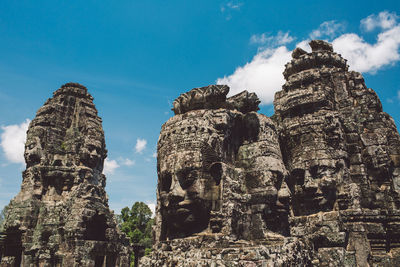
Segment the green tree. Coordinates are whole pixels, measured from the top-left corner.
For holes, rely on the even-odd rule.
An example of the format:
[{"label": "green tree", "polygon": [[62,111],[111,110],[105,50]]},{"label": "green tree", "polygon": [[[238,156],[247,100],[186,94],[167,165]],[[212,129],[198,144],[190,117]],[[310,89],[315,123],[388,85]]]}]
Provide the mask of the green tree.
[{"label": "green tree", "polygon": [[[151,252],[152,242],[152,226],[154,222],[152,218],[152,213],[149,207],[145,203],[141,202],[135,202],[130,210],[127,206],[121,210],[121,215],[119,215],[119,222],[121,229],[128,237],[132,245],[133,244],[138,244],[144,247],[145,251],[145,256]],[[134,257],[132,254],[132,262],[131,266],[133,266],[133,261]]]}]

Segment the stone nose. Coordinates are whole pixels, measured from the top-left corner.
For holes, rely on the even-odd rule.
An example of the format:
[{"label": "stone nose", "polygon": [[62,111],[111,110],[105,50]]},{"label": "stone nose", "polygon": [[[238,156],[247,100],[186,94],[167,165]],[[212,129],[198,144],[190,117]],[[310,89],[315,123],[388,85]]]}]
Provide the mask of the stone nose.
[{"label": "stone nose", "polygon": [[291,195],[290,191],[286,183],[287,182],[283,182],[281,187],[278,192],[278,202],[285,205],[289,203]]},{"label": "stone nose", "polygon": [[173,179],[171,187],[170,196],[170,200],[176,203],[178,203],[184,200],[186,192],[185,194],[185,192],[182,188],[179,182],[177,179]]},{"label": "stone nose", "polygon": [[318,189],[318,184],[312,177],[308,171],[306,171],[305,174],[304,182],[304,186],[305,190],[309,193],[315,193]]}]

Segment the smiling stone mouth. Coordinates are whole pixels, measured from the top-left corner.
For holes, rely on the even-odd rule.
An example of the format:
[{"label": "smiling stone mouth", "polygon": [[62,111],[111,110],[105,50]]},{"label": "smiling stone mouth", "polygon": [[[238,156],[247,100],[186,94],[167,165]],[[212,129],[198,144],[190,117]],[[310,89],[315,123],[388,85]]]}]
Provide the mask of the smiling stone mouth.
[{"label": "smiling stone mouth", "polygon": [[312,195],[312,196],[307,194],[303,194],[301,197],[305,202],[310,203],[319,203],[325,200],[325,198],[323,194],[316,194]]},{"label": "smiling stone mouth", "polygon": [[185,214],[190,213],[190,210],[187,208],[179,208],[176,210],[176,214],[181,215]]},{"label": "smiling stone mouth", "polygon": [[313,198],[314,201],[322,201],[320,200],[324,199],[323,195],[318,194],[320,195],[315,195]]},{"label": "smiling stone mouth", "polygon": [[186,216],[192,213],[193,207],[192,205],[185,203],[187,204],[182,205],[176,204],[170,207],[169,209],[169,213],[174,216]]},{"label": "smiling stone mouth", "polygon": [[289,206],[286,204],[279,202],[276,203],[276,208],[277,212],[282,213],[286,213],[288,212]]},{"label": "smiling stone mouth", "polygon": [[328,201],[324,195],[320,194],[319,194],[315,196],[311,199],[310,198],[310,202],[317,204],[321,206],[326,204]]}]

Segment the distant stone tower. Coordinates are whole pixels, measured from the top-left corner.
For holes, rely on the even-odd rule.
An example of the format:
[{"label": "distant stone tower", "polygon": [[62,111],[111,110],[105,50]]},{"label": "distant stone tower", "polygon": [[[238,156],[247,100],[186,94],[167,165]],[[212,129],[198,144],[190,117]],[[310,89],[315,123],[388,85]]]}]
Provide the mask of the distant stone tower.
[{"label": "distant stone tower", "polygon": [[107,155],[101,120],[93,103],[93,98],[84,86],[74,83],[67,83],[55,92],[38,111],[28,129],[24,155],[26,163],[21,189],[17,196],[10,202],[4,226],[4,238],[0,266],[129,266],[129,253],[125,236],[117,229],[115,217],[108,207],[108,200],[105,190],[106,178],[102,173],[104,161]]}]

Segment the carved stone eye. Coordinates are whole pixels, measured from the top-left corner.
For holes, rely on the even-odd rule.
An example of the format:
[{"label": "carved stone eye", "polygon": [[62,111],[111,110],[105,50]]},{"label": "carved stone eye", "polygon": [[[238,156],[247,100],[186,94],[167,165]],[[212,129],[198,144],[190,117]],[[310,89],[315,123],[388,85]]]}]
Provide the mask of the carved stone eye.
[{"label": "carved stone eye", "polygon": [[272,175],[272,178],[276,188],[280,189],[284,178],[284,177],[283,173],[278,171],[271,171]]},{"label": "carved stone eye", "polygon": [[96,150],[96,146],[92,145],[88,145],[87,147],[90,152],[92,152]]},{"label": "carved stone eye", "polygon": [[222,164],[218,162],[217,163],[213,163],[211,167],[210,168],[210,173],[214,180],[215,180],[217,186],[218,185],[219,185],[221,180],[222,174]]},{"label": "carved stone eye", "polygon": [[304,183],[305,174],[305,170],[301,169],[294,169],[291,173],[291,179],[293,180],[295,184],[299,185],[303,185]]},{"label": "carved stone eye", "polygon": [[161,187],[161,191],[168,192],[170,191],[170,189],[172,181],[172,177],[170,173],[164,173],[161,177],[160,183]]},{"label": "carved stone eye", "polygon": [[318,167],[321,167],[317,165],[310,168],[310,173],[313,178],[319,178],[319,177],[321,174],[321,169]]},{"label": "carved stone eye", "polygon": [[318,166],[318,165],[310,168],[310,172],[311,176],[315,179],[320,179],[325,176],[333,174],[336,171],[335,168],[334,168],[327,166]]},{"label": "carved stone eye", "polygon": [[190,168],[185,168],[177,173],[178,178],[180,185],[183,188],[181,189],[185,189],[192,185],[194,182],[198,177],[198,171],[194,169]]},{"label": "carved stone eye", "polygon": [[28,149],[31,150],[36,146],[36,143],[32,142],[34,143],[30,143],[28,146]]}]

